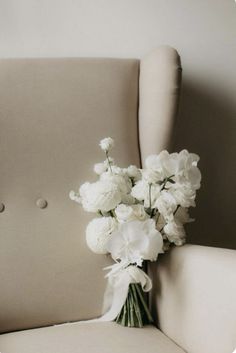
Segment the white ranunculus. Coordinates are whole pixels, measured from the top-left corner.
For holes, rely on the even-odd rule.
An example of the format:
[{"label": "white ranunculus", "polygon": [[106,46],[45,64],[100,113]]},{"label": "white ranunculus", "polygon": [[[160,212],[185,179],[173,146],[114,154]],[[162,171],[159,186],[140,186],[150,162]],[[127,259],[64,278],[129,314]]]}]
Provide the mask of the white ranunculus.
[{"label": "white ranunculus", "polygon": [[84,183],[80,188],[81,203],[84,209],[89,212],[99,212],[97,211],[107,212],[115,208],[121,201],[121,193],[117,185],[108,180],[100,180],[94,183]]},{"label": "white ranunculus", "polygon": [[151,189],[150,191],[150,186],[148,182],[142,179],[136,183],[132,189],[131,194],[134,197],[138,200],[140,201],[144,201],[144,206],[146,207],[150,207],[150,194],[151,196],[151,207],[153,208],[155,204],[158,197],[159,197],[161,188],[160,185],[156,184],[151,185]]},{"label": "white ranunculus", "polygon": [[180,246],[184,244],[185,242],[185,232],[184,228],[182,224],[179,224],[174,221],[169,221],[164,227],[164,232],[170,242],[176,244],[174,245]]},{"label": "white ranunculus", "polygon": [[138,204],[129,206],[124,204],[121,204],[116,207],[115,212],[118,222],[121,222],[119,223],[135,220],[146,220],[148,217],[147,213],[146,213],[143,205]]},{"label": "white ranunculus", "polygon": [[114,147],[114,140],[110,137],[109,137],[102,139],[100,142],[100,146],[103,151],[108,152]]},{"label": "white ranunculus", "polygon": [[115,219],[111,217],[103,217],[99,218],[96,218],[91,221],[88,225],[86,229],[86,239],[88,247],[95,253],[100,254],[106,254],[107,252],[107,243],[113,231],[115,231],[117,227],[117,223]]},{"label": "white ranunculus", "polygon": [[126,175],[110,173],[112,172],[108,171],[107,172],[102,174],[101,176],[101,180],[109,181],[116,185],[121,195],[121,202],[124,203],[129,203],[127,198],[131,191],[132,185],[131,181],[130,180]]},{"label": "white ranunculus", "polygon": [[106,165],[103,161],[102,163],[98,163],[94,165],[94,172],[98,175],[100,175],[104,173],[105,171],[106,173],[107,167]]},{"label": "white ranunculus", "polygon": [[173,214],[177,208],[177,203],[174,197],[167,191],[163,190],[160,194],[156,201],[155,206],[163,217],[166,219],[168,219],[173,218]]},{"label": "white ranunculus", "polygon": [[144,259],[145,260],[155,261],[159,253],[163,253],[163,241],[161,233],[156,230],[154,220],[149,219],[145,221],[133,221],[124,223],[120,225],[117,231],[113,232],[107,244],[107,248],[111,255],[114,260],[120,260],[132,264],[136,263],[140,267]]}]

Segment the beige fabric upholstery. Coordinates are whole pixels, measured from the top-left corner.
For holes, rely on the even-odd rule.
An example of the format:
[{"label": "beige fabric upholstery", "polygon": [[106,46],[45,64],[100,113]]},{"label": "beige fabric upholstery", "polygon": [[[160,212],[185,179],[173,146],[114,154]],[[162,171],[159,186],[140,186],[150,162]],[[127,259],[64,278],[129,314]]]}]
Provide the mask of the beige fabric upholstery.
[{"label": "beige fabric upholstery", "polygon": [[4,353],[95,353],[182,353],[185,352],[158,330],[154,327],[150,326],[143,329],[139,329],[125,328],[114,323],[96,323],[91,324],[85,323],[78,323],[74,325],[69,325],[30,330],[8,334],[0,335],[0,351]]},{"label": "beige fabric upholstery", "polygon": [[171,147],[172,133],[178,106],[181,80],[181,69],[180,58],[175,49],[167,46],[163,46],[158,48],[141,60],[140,67],[140,86],[139,90],[140,94],[139,109],[139,129],[140,143],[142,162],[150,154],[154,154]]},{"label": "beige fabric upholstery", "polygon": [[[163,139],[163,126],[167,123],[164,136],[169,136],[168,132],[176,110],[176,101],[178,69],[178,54],[172,49],[163,46],[141,64],[141,81],[139,86],[139,60],[113,59],[5,59],[0,61],[0,206],[3,202],[4,212],[0,212],[0,332],[37,327],[56,323],[86,319],[100,315],[105,284],[103,268],[109,260],[104,257],[93,255],[87,248],[85,242],[85,226],[91,217],[69,200],[68,193],[82,182],[92,179],[91,174],[94,162],[103,160],[103,155],[96,145],[102,137],[109,136],[115,138],[117,146],[113,155],[121,165],[140,164],[138,133],[138,105],[140,85],[140,113],[141,147],[144,154],[155,149],[155,153],[166,143]],[[164,88],[164,94],[156,87]],[[149,136],[150,126],[153,134]],[[161,144],[154,144],[161,139]],[[148,98],[150,84],[150,100]]]},{"label": "beige fabric upholstery", "polygon": [[236,251],[198,246],[187,245],[181,248],[176,248],[167,255],[163,255],[157,265],[153,263],[151,271],[155,287],[153,292],[152,303],[153,309],[158,312],[158,319],[160,328],[164,333],[170,337],[189,353],[232,353],[236,346]]},{"label": "beige fabric upholstery", "polygon": [[[139,60],[87,59],[14,59],[0,61],[0,202],[5,203],[5,211],[0,214],[0,331],[8,331],[88,318],[100,315],[105,284],[103,267],[108,263],[106,257],[93,254],[87,248],[85,242],[85,226],[91,217],[76,204],[69,200],[69,191],[85,181],[93,180],[92,169],[94,162],[104,160],[104,156],[98,147],[99,139],[110,135],[116,139],[117,147],[113,154],[122,166],[130,163],[139,164],[138,134],[137,128],[138,84]],[[45,199],[48,203],[46,208],[39,208],[44,204],[37,199]]]}]

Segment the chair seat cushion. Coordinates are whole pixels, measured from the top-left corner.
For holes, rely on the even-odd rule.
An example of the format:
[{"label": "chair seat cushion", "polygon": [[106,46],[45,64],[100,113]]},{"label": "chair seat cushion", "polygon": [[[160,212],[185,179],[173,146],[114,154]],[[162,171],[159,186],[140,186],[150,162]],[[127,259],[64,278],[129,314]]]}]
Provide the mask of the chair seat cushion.
[{"label": "chair seat cushion", "polygon": [[4,334],[0,335],[0,351],[6,353],[112,353],[182,353],[185,352],[172,341],[157,329],[153,326],[149,326],[142,329],[130,328],[125,328],[114,323],[76,323],[74,324],[68,324],[28,330]]}]

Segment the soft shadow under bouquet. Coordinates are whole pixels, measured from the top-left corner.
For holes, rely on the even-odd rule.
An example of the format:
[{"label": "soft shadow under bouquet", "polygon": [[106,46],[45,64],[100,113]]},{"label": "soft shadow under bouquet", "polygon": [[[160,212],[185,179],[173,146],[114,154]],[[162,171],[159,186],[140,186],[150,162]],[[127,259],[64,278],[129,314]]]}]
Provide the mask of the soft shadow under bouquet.
[{"label": "soft shadow under bouquet", "polygon": [[200,189],[201,174],[197,166],[200,157],[183,149],[180,153],[170,153],[163,151],[157,155],[151,155],[146,159],[143,170],[133,165],[126,168],[119,168],[109,154],[114,145],[114,140],[109,137],[101,140],[100,145],[106,156],[105,161],[94,165],[94,171],[98,176],[98,181],[92,183],[86,182],[79,188],[79,192],[70,191],[70,198],[81,205],[88,212],[93,212],[96,216],[88,225],[86,231],[86,239],[88,247],[96,254],[110,254],[115,263],[107,268],[108,285],[104,297],[104,315],[98,321],[115,321],[123,326],[134,327],[141,327],[153,321],[146,302],[144,292],[150,291],[152,287],[151,280],[145,272],[145,261],[157,261],[159,254],[166,252],[172,246],[180,246],[184,244],[186,239],[184,224],[194,220],[189,217],[188,208],[195,206],[196,190]]}]

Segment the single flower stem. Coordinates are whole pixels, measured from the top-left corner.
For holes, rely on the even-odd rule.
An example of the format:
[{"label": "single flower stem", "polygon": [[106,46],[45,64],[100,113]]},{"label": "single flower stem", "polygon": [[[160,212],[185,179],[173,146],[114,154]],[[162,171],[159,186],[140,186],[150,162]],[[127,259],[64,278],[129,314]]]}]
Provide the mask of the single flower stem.
[{"label": "single flower stem", "polygon": [[152,205],[151,194],[151,188],[152,184],[150,182],[149,187],[149,204],[150,210]]},{"label": "single flower stem", "polygon": [[178,210],[180,206],[181,205],[177,205],[175,212],[174,210],[174,216]]},{"label": "single flower stem", "polygon": [[135,288],[138,293],[140,299],[142,303],[144,309],[146,313],[147,317],[150,322],[153,322],[153,319],[148,308],[142,293],[140,287],[140,285],[139,284],[135,284]]},{"label": "single flower stem", "polygon": [[112,172],[111,163],[110,163],[108,151],[105,151],[106,157],[111,174]]}]

